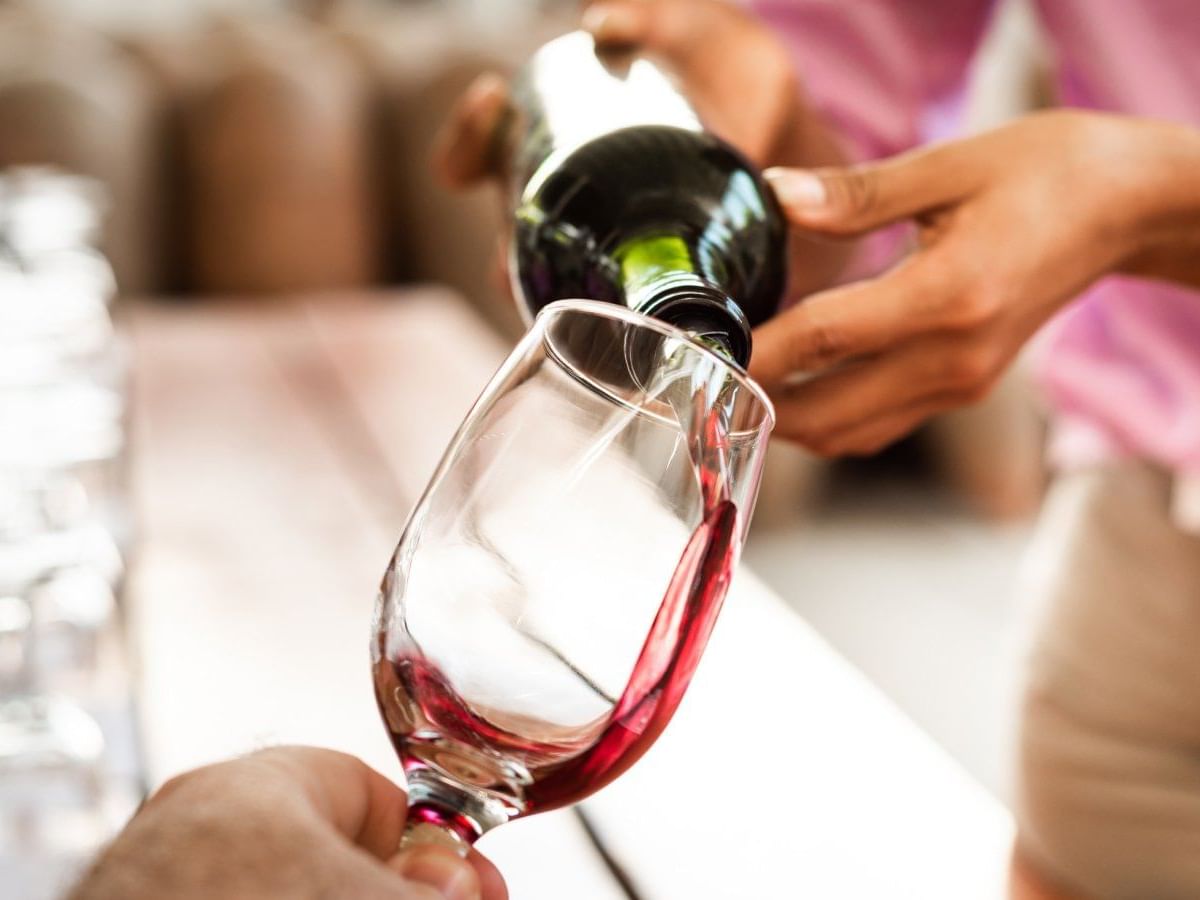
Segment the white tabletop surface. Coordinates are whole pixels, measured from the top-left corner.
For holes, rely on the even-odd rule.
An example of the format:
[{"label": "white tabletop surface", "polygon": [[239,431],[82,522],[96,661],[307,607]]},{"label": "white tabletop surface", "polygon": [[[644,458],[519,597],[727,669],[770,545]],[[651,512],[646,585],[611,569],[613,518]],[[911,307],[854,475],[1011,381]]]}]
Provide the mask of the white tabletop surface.
[{"label": "white tabletop surface", "polygon": [[[374,706],[367,661],[367,631],[375,587],[407,512],[450,435],[504,348],[459,302],[440,290],[406,292],[390,303],[334,298],[324,304],[287,307],[139,308],[133,317],[137,364],[134,473],[143,537],[130,591],[131,617],[138,646],[147,755],[154,784],[181,770],[272,742],[310,742],[353,752],[397,780],[400,772]],[[956,899],[1000,897],[1013,828],[1008,813],[750,572],[740,572],[688,697],[658,744],[630,772],[585,805],[589,818],[644,900],[787,897]],[[514,900],[623,898],[573,814],[558,811],[503,827],[480,842],[507,875]]]}]

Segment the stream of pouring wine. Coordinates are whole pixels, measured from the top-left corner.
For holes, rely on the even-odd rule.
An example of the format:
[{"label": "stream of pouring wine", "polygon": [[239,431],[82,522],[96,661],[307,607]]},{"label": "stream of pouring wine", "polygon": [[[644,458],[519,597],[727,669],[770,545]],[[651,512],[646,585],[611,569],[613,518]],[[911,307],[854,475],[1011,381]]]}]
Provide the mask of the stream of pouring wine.
[{"label": "stream of pouring wine", "polygon": [[703,505],[702,519],[685,546],[628,682],[606,728],[587,751],[539,774],[525,792],[533,812],[578,801],[613,780],[640,758],[667,725],[690,682],[719,613],[737,561],[739,522],[737,507],[730,498],[728,421],[728,400],[723,379],[688,376],[686,382],[676,374],[665,387],[667,398],[678,411],[680,423],[688,422],[686,440],[699,483]]}]

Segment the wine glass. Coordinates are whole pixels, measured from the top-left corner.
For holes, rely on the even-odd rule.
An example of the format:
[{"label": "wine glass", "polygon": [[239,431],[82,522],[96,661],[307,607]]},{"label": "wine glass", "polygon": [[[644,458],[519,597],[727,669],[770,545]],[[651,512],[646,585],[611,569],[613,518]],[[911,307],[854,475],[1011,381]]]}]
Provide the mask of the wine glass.
[{"label": "wine glass", "polygon": [[412,513],[380,587],[373,625],[372,657],[377,703],[407,775],[409,801],[408,841],[433,841],[465,851],[484,832],[514,818],[574,803],[616,778],[645,752],[668,722],[693,674],[727,589],[755,502],[773,411],[762,390],[731,362],[669,325],[606,302],[562,301],[547,306],[474,404]]}]

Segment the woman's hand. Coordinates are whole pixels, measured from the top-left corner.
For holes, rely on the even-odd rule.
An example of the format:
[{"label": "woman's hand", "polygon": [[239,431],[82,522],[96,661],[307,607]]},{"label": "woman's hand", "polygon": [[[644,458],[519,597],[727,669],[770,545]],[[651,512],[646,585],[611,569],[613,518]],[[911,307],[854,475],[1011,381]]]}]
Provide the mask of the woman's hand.
[{"label": "woman's hand", "polygon": [[[828,166],[845,162],[835,136],[805,99],[789,49],[755,16],[727,0],[597,0],[587,4],[580,26],[592,33],[598,46],[609,49],[628,48],[658,60],[679,77],[682,89],[707,127],[743,152],[759,166],[780,165]],[[495,73],[480,75],[459,101],[441,132],[434,154],[434,168],[443,184],[460,189],[505,175],[496,132],[507,120],[511,104],[506,80]],[[792,235],[789,295],[801,295],[829,284],[840,272],[852,248],[816,239],[798,230]],[[497,253],[497,265],[503,269],[506,253]]]},{"label": "woman's hand", "polygon": [[[586,5],[580,27],[591,32],[600,48],[629,48],[658,59],[680,77],[682,88],[708,127],[738,148],[759,165],[830,165],[843,161],[831,136],[805,102],[789,52],[773,32],[748,12],[725,0],[597,0]],[[461,99],[444,130],[434,162],[441,177],[451,186],[465,186],[490,176],[502,175],[492,154],[494,131],[503,119],[508,102],[507,82],[496,74],[482,75]]]},{"label": "woman's hand", "polygon": [[237,760],[209,766],[172,779],[143,806],[70,896],[71,900],[147,900],[170,897],[179,900],[234,897],[252,900],[347,897],[365,900],[506,900],[507,892],[497,870],[474,850],[466,861],[446,849],[421,846],[397,855],[406,815],[406,796],[401,789],[351,756],[317,748],[285,747],[262,751]]},{"label": "woman's hand", "polygon": [[918,227],[919,248],[883,276],[812,295],[757,330],[751,372],[776,398],[780,433],[826,456],[873,453],[940,411],[980,400],[1037,328],[1097,278],[1115,271],[1200,283],[1200,132],[1182,126],[1095,113],[1057,111],[1032,115],[993,132],[859,167],[810,171],[776,170],[768,174],[794,228],[836,236],[855,236],[896,221],[912,219]]}]

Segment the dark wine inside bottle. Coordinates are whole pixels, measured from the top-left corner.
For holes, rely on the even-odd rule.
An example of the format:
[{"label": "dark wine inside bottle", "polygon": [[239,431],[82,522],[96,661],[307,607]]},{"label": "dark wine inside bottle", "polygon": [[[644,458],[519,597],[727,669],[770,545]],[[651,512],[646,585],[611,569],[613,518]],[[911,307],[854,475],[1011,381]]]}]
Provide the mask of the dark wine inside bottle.
[{"label": "dark wine inside bottle", "polygon": [[751,328],[774,314],[784,289],[786,226],[776,200],[753,165],[729,145],[706,130],[669,72],[632,52],[598,52],[590,35],[577,31],[543,45],[513,83],[515,115],[503,149],[512,171],[515,207],[511,270],[517,295],[531,315],[556,299],[587,298],[615,302],[675,324],[744,366],[749,359]]},{"label": "dark wine inside bottle", "polygon": [[752,166],[733,148],[709,133],[662,125],[639,125],[613,131],[591,140],[559,160],[549,158],[529,180],[516,208],[514,243],[515,275],[531,313],[560,298],[590,298],[619,303],[672,323],[726,349],[727,354],[744,366],[750,355],[749,329],[774,314],[784,287],[785,225],[776,201]]}]

